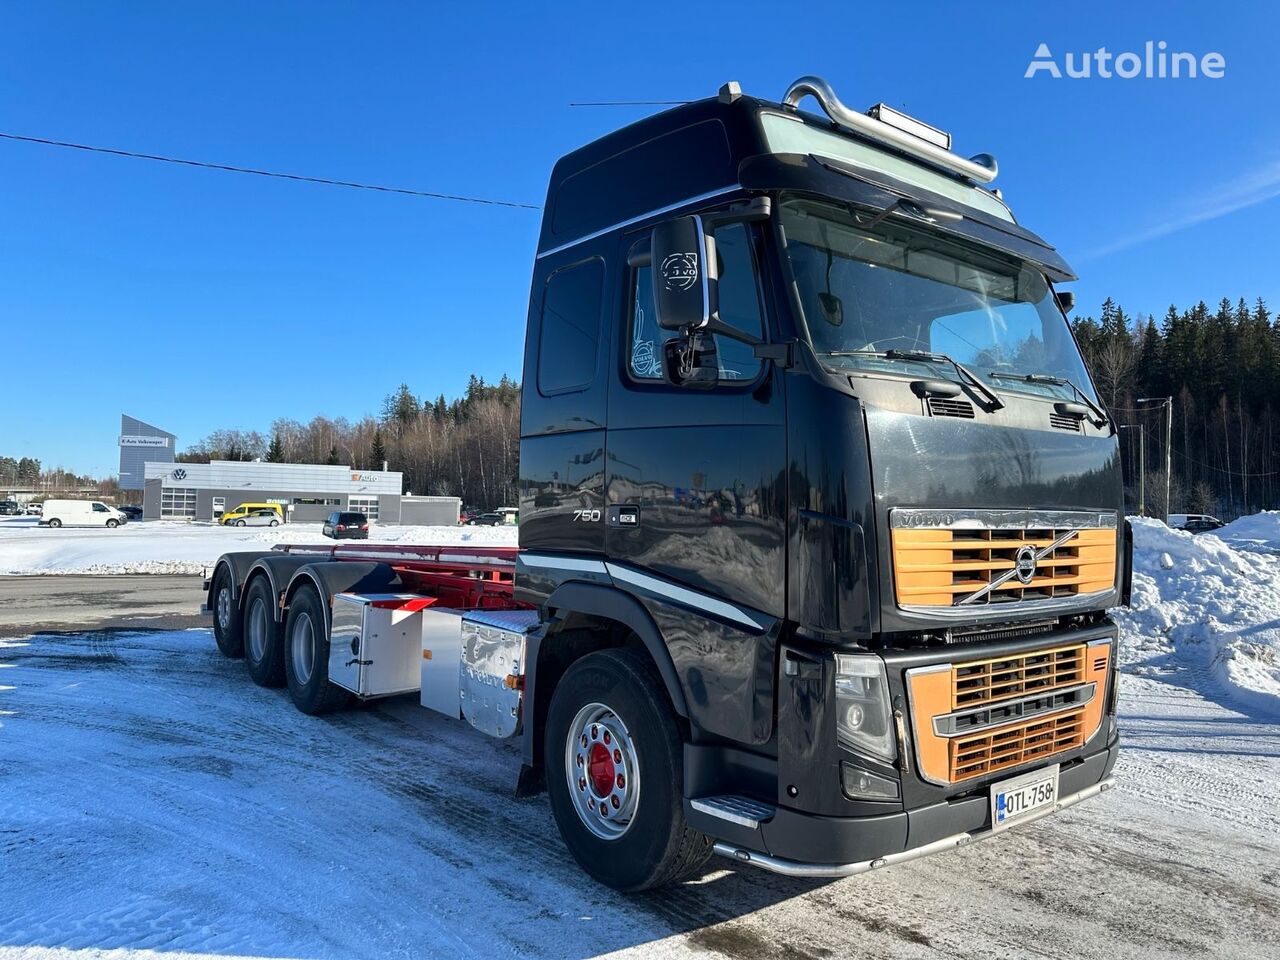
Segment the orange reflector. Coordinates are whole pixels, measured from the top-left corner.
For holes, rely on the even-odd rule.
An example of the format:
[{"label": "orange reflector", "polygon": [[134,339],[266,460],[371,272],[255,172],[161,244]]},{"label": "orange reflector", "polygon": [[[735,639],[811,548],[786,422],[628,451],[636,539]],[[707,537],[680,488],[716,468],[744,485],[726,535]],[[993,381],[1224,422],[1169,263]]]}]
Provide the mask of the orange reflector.
[{"label": "orange reflector", "polygon": [[432,651],[429,649],[424,649],[422,653],[422,658],[425,660],[432,660]]},{"label": "orange reflector", "polygon": [[504,684],[508,689],[519,690],[524,690],[524,677],[509,674],[504,679]]}]

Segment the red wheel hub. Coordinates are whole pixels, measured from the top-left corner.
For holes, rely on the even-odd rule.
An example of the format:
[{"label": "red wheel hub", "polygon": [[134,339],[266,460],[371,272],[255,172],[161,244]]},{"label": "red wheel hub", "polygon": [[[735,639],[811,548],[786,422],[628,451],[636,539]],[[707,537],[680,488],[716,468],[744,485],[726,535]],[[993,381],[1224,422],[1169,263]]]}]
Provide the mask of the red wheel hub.
[{"label": "red wheel hub", "polygon": [[590,749],[587,767],[589,776],[593,789],[597,796],[605,797],[609,795],[613,787],[616,774],[614,761],[609,750],[603,743],[595,742]]}]

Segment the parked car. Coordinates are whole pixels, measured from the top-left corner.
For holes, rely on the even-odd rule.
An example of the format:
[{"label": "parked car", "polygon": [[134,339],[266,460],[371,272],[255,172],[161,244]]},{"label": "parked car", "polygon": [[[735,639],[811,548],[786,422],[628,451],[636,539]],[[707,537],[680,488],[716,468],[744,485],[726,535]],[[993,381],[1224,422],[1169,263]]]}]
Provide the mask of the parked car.
[{"label": "parked car", "polygon": [[73,526],[104,526],[110,528],[115,528],[127,523],[128,519],[125,514],[100,502],[81,500],[58,500],[52,499],[44,502],[40,525],[52,527]]},{"label": "parked car", "polygon": [[279,504],[262,502],[255,503],[243,503],[231,510],[224,512],[218,521],[222,525],[250,525],[248,524],[240,524],[236,521],[247,518],[256,511],[268,510],[275,513],[278,522],[283,522],[283,509]]},{"label": "parked car", "polygon": [[28,503],[25,510],[25,514],[28,515],[40,516],[43,511],[43,503]]},{"label": "parked car", "polygon": [[249,511],[246,515],[240,515],[228,522],[224,519],[223,523],[238,527],[255,526],[264,526],[275,527],[280,524],[280,516],[277,510],[262,508]]},{"label": "parked car", "polygon": [[144,512],[142,507],[134,505],[123,505],[117,508],[117,509],[126,515],[130,521],[140,521],[143,517]]},{"label": "parked car", "polygon": [[495,512],[488,512],[472,516],[472,517],[464,522],[467,525],[501,526],[505,523],[505,518],[501,513]]},{"label": "parked car", "polygon": [[4,500],[0,502],[0,515],[21,515],[23,511],[20,504],[16,501],[12,500]]},{"label": "parked car", "polygon": [[1223,522],[1213,517],[1201,517],[1186,522],[1181,528],[1187,532],[1198,533],[1214,531],[1226,526]]},{"label": "parked car", "polygon": [[1171,528],[1186,530],[1194,532],[1217,529],[1225,525],[1223,522],[1212,516],[1201,514],[1169,514],[1168,523]]},{"label": "parked car", "polygon": [[365,514],[356,512],[332,512],[326,520],[322,528],[323,535],[335,539],[368,539],[369,523]]}]

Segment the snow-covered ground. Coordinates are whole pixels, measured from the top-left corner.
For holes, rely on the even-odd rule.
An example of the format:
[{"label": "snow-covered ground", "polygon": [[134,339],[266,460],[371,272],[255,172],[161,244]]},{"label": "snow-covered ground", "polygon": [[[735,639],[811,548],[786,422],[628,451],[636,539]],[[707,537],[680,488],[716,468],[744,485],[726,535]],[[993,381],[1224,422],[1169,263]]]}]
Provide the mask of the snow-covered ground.
[{"label": "snow-covered ground", "polygon": [[1204,682],[1210,695],[1224,694],[1261,712],[1280,717],[1280,513],[1270,512],[1240,519],[1215,534],[1193,534],[1172,530],[1157,520],[1132,518],[1135,540],[1132,608],[1115,612],[1122,629],[1121,657],[1126,669],[1135,675],[1157,677],[1183,673]]},{"label": "snow-covered ground", "polygon": [[[322,536],[320,523],[292,523],[277,527],[231,527],[176,521],[151,521],[132,523],[116,529],[38,527],[33,518],[0,518],[0,542],[0,575],[59,574],[199,574],[227,551],[265,549],[277,543],[333,543]],[[518,528],[469,526],[384,526],[373,523],[370,532],[370,541],[434,544],[516,545]]]}]

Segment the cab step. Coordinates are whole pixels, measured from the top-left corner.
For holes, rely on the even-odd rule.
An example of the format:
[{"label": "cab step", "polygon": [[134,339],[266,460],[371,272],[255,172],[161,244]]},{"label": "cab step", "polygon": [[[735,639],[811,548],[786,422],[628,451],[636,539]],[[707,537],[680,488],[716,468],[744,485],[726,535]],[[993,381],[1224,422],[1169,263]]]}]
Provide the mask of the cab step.
[{"label": "cab step", "polygon": [[705,814],[751,829],[757,829],[761,823],[768,821],[775,815],[775,809],[773,805],[738,795],[724,795],[692,799],[690,803],[693,809]]}]

